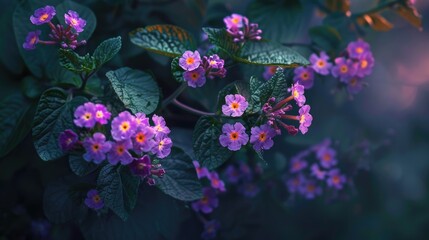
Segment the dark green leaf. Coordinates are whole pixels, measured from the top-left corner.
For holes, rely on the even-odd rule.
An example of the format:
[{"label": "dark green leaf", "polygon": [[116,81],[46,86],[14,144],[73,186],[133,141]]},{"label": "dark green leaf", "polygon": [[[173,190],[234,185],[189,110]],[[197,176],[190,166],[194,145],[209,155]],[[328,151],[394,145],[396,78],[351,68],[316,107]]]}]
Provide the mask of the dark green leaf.
[{"label": "dark green leaf", "polygon": [[169,156],[159,161],[167,173],[161,178],[157,178],[156,182],[158,187],[165,193],[177,199],[184,201],[192,201],[203,198],[202,191],[202,187],[197,177],[194,165],[193,166],[192,160],[183,150],[174,147],[171,152]]},{"label": "dark green leaf", "polygon": [[65,49],[61,48],[60,50],[59,48],[59,57],[60,65],[68,70],[78,74],[81,73],[87,73],[87,74],[93,71],[96,67],[96,63],[93,57],[91,57],[88,53],[84,56],[80,56],[76,53],[73,51],[69,49]]},{"label": "dark green leaf", "polygon": [[154,80],[152,75],[142,71],[125,67],[116,70],[107,72],[106,74],[117,96],[123,103],[126,108],[130,109],[133,113],[142,112],[146,114],[149,114],[156,110],[159,102],[159,88]]},{"label": "dark green leaf", "polygon": [[337,30],[331,26],[323,25],[322,26],[318,26],[314,27],[309,30],[309,34],[312,41],[314,43],[325,50],[326,51],[336,50],[340,45],[341,43],[341,37]]},{"label": "dark green leaf", "polygon": [[93,54],[93,57],[96,62],[97,68],[98,68],[113,58],[120,50],[122,45],[121,41],[121,37],[119,36],[120,37],[112,38],[108,39],[102,42],[96,49]]},{"label": "dark green leaf", "polygon": [[209,41],[227,54],[232,57],[236,57],[239,56],[240,52],[240,45],[233,42],[233,40],[231,36],[227,33],[225,29],[215,28],[203,28],[203,30],[208,36]]},{"label": "dark green leaf", "polygon": [[23,92],[25,96],[32,99],[37,98],[39,98],[43,91],[43,87],[41,83],[37,81],[34,77],[30,76],[26,76],[22,81],[21,86]]},{"label": "dark green leaf", "polygon": [[33,126],[32,133],[35,147],[41,159],[47,161],[56,159],[62,157],[64,154],[59,147],[58,142],[58,138],[60,133],[67,129],[75,129],[73,122],[73,113],[76,107],[87,101],[87,99],[82,97],[77,97],[71,100],[72,101],[67,100],[67,93],[61,89],[57,88],[52,88],[45,91],[42,95],[39,102],[33,122]]},{"label": "dark green leaf", "polygon": [[176,57],[181,55],[187,50],[191,50],[195,49],[195,42],[191,34],[185,30],[179,27],[171,25],[151,25],[144,28],[139,28],[133,31],[129,34],[132,43],[149,51],[152,51],[157,53],[163,55],[170,57]]},{"label": "dark green leaf", "polygon": [[219,137],[221,134],[221,128],[220,124],[215,118],[209,117],[204,116],[199,119],[195,127],[193,135],[193,148],[195,155],[197,159],[202,165],[212,169],[216,168],[224,163],[227,159],[231,157],[232,152],[225,148],[220,145],[219,141]]},{"label": "dark green leaf", "polygon": [[98,167],[99,166],[91,162],[85,161],[82,154],[71,154],[69,157],[69,165],[72,172],[79,176],[85,176],[96,170]]},{"label": "dark green leaf", "polygon": [[184,82],[185,81],[183,75],[184,71],[179,65],[179,57],[177,57],[173,59],[171,63],[171,70],[172,74],[176,81],[180,82]]}]

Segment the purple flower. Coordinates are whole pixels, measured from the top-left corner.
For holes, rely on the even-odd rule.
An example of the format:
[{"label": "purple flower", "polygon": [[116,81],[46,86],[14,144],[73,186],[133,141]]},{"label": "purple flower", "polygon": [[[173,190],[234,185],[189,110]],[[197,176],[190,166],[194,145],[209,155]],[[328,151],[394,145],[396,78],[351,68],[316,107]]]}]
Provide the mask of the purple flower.
[{"label": "purple flower", "polygon": [[92,102],[88,102],[82,105],[81,105],[75,110],[74,115],[75,119],[74,120],[75,125],[79,127],[93,128],[95,126],[96,120],[95,108],[95,104],[91,103]]},{"label": "purple flower", "polygon": [[225,96],[225,102],[227,103],[222,106],[222,110],[223,114],[227,116],[238,117],[242,116],[248,106],[248,102],[246,100],[242,95],[238,94],[231,94]]},{"label": "purple flower", "polygon": [[371,52],[366,52],[368,53],[363,54],[356,64],[357,65],[357,69],[356,76],[360,77],[361,78],[369,75],[372,73],[372,69],[374,66],[374,59]]},{"label": "purple flower", "polygon": [[288,180],[286,184],[290,193],[294,193],[300,190],[301,186],[306,182],[306,178],[301,174],[297,174],[299,175],[296,175],[292,178]]},{"label": "purple flower", "polygon": [[80,18],[78,13],[74,11],[70,10],[65,15],[64,13],[65,23],[74,29],[78,33],[84,31],[84,27],[86,26],[86,20]]},{"label": "purple flower", "polygon": [[211,183],[211,187],[215,189],[217,189],[222,192],[224,192],[226,191],[224,182],[220,179],[217,172],[211,172],[208,177]]},{"label": "purple flower", "polygon": [[29,32],[27,35],[25,42],[23,44],[23,48],[27,50],[31,50],[35,49],[36,44],[39,42],[39,37],[41,33],[41,31],[39,30],[35,30],[37,31]]},{"label": "purple flower", "polygon": [[306,100],[306,99],[304,95],[304,86],[298,83],[294,83],[290,89],[292,95],[294,99],[298,105],[300,107],[301,107],[305,104]]},{"label": "purple flower", "polygon": [[111,126],[111,133],[113,138],[117,141],[125,140],[131,138],[135,133],[137,129],[135,118],[133,115],[131,115],[128,111],[124,111],[120,113],[119,114],[119,115],[113,119]]},{"label": "purple flower", "polygon": [[216,238],[217,231],[218,231],[220,227],[220,223],[216,220],[212,220],[210,221],[206,221],[204,224],[204,230],[202,234],[201,235],[202,239],[203,239],[207,240]]},{"label": "purple flower", "polygon": [[300,113],[299,120],[300,124],[299,129],[300,130],[302,134],[305,134],[308,130],[308,126],[309,128],[311,124],[313,119],[312,115],[309,113],[311,108],[310,107],[309,105],[305,105],[299,109],[299,115]]},{"label": "purple flower", "polygon": [[108,154],[108,160],[110,164],[114,165],[118,163],[119,162],[123,165],[127,165],[131,163],[133,161],[133,157],[132,156],[128,150],[133,148],[132,142],[129,138],[124,140],[113,143],[110,151]]},{"label": "purple flower", "polygon": [[192,207],[194,211],[198,212],[200,211],[207,214],[208,213],[212,213],[213,209],[218,207],[218,199],[216,194],[216,190],[210,187],[207,187],[203,188],[203,198],[199,200],[192,203]]},{"label": "purple flower", "polygon": [[110,120],[111,114],[103,104],[95,104],[95,118],[96,122],[97,122],[103,125],[108,123],[109,118]]},{"label": "purple flower", "polygon": [[370,45],[366,42],[361,39],[358,40],[354,42],[350,42],[347,47],[347,51],[350,57],[353,58],[357,59],[361,58],[364,54],[370,51]]},{"label": "purple flower", "polygon": [[107,141],[104,134],[97,132],[98,133],[94,133],[92,138],[86,138],[83,143],[83,147],[85,148],[86,152],[83,156],[85,160],[89,162],[92,161],[97,164],[101,163],[106,158],[106,154],[110,151],[111,147],[111,143]]},{"label": "purple flower", "polygon": [[201,167],[198,161],[193,161],[193,164],[196,170],[197,175],[198,179],[200,179],[204,177],[209,177],[210,175],[210,174],[207,168],[205,167]]},{"label": "purple flower", "polygon": [[224,60],[220,58],[217,54],[215,54],[210,56],[207,58],[206,56],[205,58],[211,68],[218,69],[220,69],[224,67]]},{"label": "purple flower", "polygon": [[337,163],[336,156],[336,152],[334,149],[327,147],[323,148],[320,148],[316,153],[317,158],[320,160],[320,164],[325,168],[330,168],[336,165]]},{"label": "purple flower", "polygon": [[308,164],[305,160],[301,159],[299,156],[291,159],[290,173],[296,173],[304,169],[308,166]]},{"label": "purple flower", "polygon": [[201,62],[201,58],[199,52],[197,51],[191,52],[193,51],[185,51],[181,57],[179,59],[179,64],[183,69],[187,71],[191,71],[196,69],[200,66]]},{"label": "purple flower", "polygon": [[56,14],[55,8],[52,6],[47,5],[47,6],[40,8],[35,10],[34,14],[30,17],[30,21],[35,25],[39,25],[50,22],[52,19]]},{"label": "purple flower", "polygon": [[310,57],[310,60],[311,66],[314,70],[317,73],[323,75],[328,75],[332,66],[332,65],[329,61],[329,57],[324,51],[320,52],[320,57],[313,53]]},{"label": "purple flower", "polygon": [[244,17],[242,17],[242,21],[243,27],[240,28],[236,27],[227,28],[227,33],[232,37],[234,42],[244,42],[247,40],[251,40],[258,41],[262,39],[261,34],[262,34],[262,30],[260,30],[258,24],[254,23],[249,23],[249,22],[248,18]]},{"label": "purple flower", "polygon": [[224,60],[220,58],[217,54],[215,54],[208,57],[204,56],[202,62],[202,66],[204,69],[207,77],[211,79],[214,79],[215,77],[224,78],[226,75],[226,70],[224,67]]},{"label": "purple flower", "polygon": [[85,200],[84,201],[85,205],[89,208],[96,210],[103,208],[104,204],[104,203],[97,190],[96,189],[92,189],[87,192],[87,196]]},{"label": "purple flower", "polygon": [[243,16],[238,14],[233,14],[230,16],[228,16],[223,19],[223,20],[225,24],[227,29],[232,29],[230,28],[237,29],[243,27]]},{"label": "purple flower", "polygon": [[274,137],[277,135],[275,130],[268,125],[269,124],[265,124],[258,127],[253,127],[251,128],[251,132],[250,143],[253,144],[253,147],[255,151],[267,150],[271,148],[272,147],[274,143],[272,139]]},{"label": "purple flower", "polygon": [[138,128],[150,126],[149,122],[149,118],[143,113],[137,113],[135,116],[135,118],[136,124]]},{"label": "purple flower", "polygon": [[158,134],[164,135],[164,134],[166,135],[170,133],[170,129],[166,126],[166,123],[163,117],[155,114],[152,116],[152,120],[154,124],[154,125],[153,129],[155,130],[155,135],[160,135]]},{"label": "purple flower", "polygon": [[313,68],[309,67],[299,67],[294,70],[294,77],[293,79],[295,83],[298,83],[304,86],[305,89],[309,89],[313,86],[314,82],[314,72]]},{"label": "purple flower", "polygon": [[264,71],[263,74],[263,78],[268,81],[268,80],[272,78],[272,76],[276,73],[278,66],[266,66]]},{"label": "purple flower", "polygon": [[251,181],[253,178],[253,174],[250,167],[249,166],[249,165],[243,162],[240,162],[240,166],[239,169],[241,173],[241,177],[245,180],[247,181]]},{"label": "purple flower", "polygon": [[224,147],[228,147],[229,150],[234,151],[238,151],[241,147],[242,145],[246,145],[249,139],[249,136],[248,136],[245,131],[245,127],[240,123],[238,122],[233,125],[227,123],[223,125],[222,130],[223,134],[219,137],[220,144]]},{"label": "purple flower", "polygon": [[172,145],[173,145],[172,140],[165,135],[161,134],[159,134],[155,136],[155,142],[154,146],[151,151],[152,153],[153,154],[157,154],[155,155],[159,158],[164,158],[168,156],[170,154]]},{"label": "purple flower", "polygon": [[318,180],[322,180],[324,179],[326,175],[326,171],[321,170],[317,164],[315,162],[311,167],[311,174],[317,178]]},{"label": "purple flower", "polygon": [[340,173],[341,172],[337,169],[333,169],[328,172],[327,184],[330,188],[331,187],[338,189],[342,189],[343,187],[343,185],[346,181],[346,177]]},{"label": "purple flower", "polygon": [[245,182],[239,186],[238,191],[243,195],[246,197],[252,198],[256,196],[260,191],[260,188],[255,183],[251,182]]},{"label": "purple flower", "polygon": [[310,199],[314,199],[314,198],[322,193],[322,189],[319,185],[318,187],[315,182],[311,180],[309,180],[300,186],[300,192],[305,198]]},{"label": "purple flower", "polygon": [[336,64],[332,69],[332,75],[337,78],[339,78],[341,82],[343,82],[347,83],[356,73],[356,67],[354,63],[351,59],[347,59],[343,57],[339,57],[335,59],[335,64]]},{"label": "purple flower", "polygon": [[133,144],[134,148],[133,148],[136,153],[140,154],[143,152],[150,152],[153,147],[154,147],[155,143],[155,141],[151,138],[153,138],[155,134],[153,128],[152,128],[148,126],[144,127],[140,127],[135,134],[132,139],[133,139]]},{"label": "purple flower", "polygon": [[356,94],[360,92],[363,88],[364,87],[364,83],[362,79],[357,77],[353,77],[347,84],[347,91],[351,94]]},{"label": "purple flower", "polygon": [[240,180],[241,176],[240,172],[234,165],[230,165],[226,168],[225,172],[227,179],[227,181],[233,184],[238,182]]},{"label": "purple flower", "polygon": [[63,152],[67,152],[71,150],[75,147],[78,142],[78,135],[70,129],[67,129],[59,135],[59,141],[60,147]]},{"label": "purple flower", "polygon": [[130,166],[129,164],[130,170],[133,174],[142,177],[140,178],[144,178],[150,175],[152,166],[150,157],[148,155],[144,155],[144,156],[131,162]]},{"label": "purple flower", "polygon": [[203,86],[205,84],[206,80],[205,74],[206,72],[203,67],[199,67],[194,70],[184,72],[183,75],[184,80],[187,82],[188,86],[195,88]]}]

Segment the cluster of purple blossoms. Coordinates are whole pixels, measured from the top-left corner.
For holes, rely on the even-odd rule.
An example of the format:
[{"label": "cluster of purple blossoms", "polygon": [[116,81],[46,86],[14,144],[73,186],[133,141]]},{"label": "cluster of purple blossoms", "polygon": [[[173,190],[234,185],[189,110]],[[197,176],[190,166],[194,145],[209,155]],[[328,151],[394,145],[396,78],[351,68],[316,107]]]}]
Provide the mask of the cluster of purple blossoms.
[{"label": "cluster of purple blossoms", "polygon": [[238,165],[234,164],[229,165],[225,170],[224,173],[227,183],[234,185],[237,185],[237,192],[246,197],[251,198],[255,197],[261,190],[257,182],[258,177],[264,172],[261,166],[257,165],[253,168],[241,161]]},{"label": "cluster of purple blossoms", "polygon": [[99,194],[99,193],[96,189],[92,189],[87,192],[87,196],[84,202],[87,207],[96,210],[98,210],[104,207],[104,203],[102,199]]},{"label": "cluster of purple blossoms", "polygon": [[[275,98],[270,98],[267,103],[265,103],[262,109],[264,113],[268,120],[267,124],[275,130],[276,134],[281,134],[280,127],[284,128],[290,135],[296,135],[299,130],[302,134],[306,134],[308,130],[312,123],[313,118],[310,112],[311,107],[309,105],[305,105],[306,101],[304,94],[304,86],[298,83],[294,83],[289,90],[291,95],[277,103]],[[290,103],[293,99],[299,107],[300,107],[298,111],[299,115],[291,115],[285,114],[293,109],[292,103]],[[298,130],[295,126],[287,124],[283,122],[284,119],[289,120],[294,120],[299,122]]]},{"label": "cluster of purple blossoms", "polygon": [[[150,119],[143,113],[138,113],[134,115],[127,111],[120,112],[111,122],[110,128],[103,127],[109,123],[111,114],[104,105],[87,102],[77,108],[74,113],[74,124],[83,129],[81,142],[76,133],[69,129],[61,133],[59,137],[59,145],[63,151],[79,150],[79,147],[85,150],[83,157],[86,161],[99,164],[106,160],[113,165],[119,164],[128,165],[133,173],[148,181],[148,185],[154,185],[155,181],[152,175],[161,177],[166,173],[160,164],[153,164],[151,159],[157,158],[161,159],[166,157],[171,153],[172,141],[169,137],[170,130],[166,125],[164,118],[160,116],[153,115],[151,119],[153,124],[151,126]],[[108,129],[110,129],[110,133],[112,140],[107,140]]]},{"label": "cluster of purple blossoms", "polygon": [[201,58],[199,51],[185,51],[179,59],[179,66],[186,72],[183,72],[183,77],[189,86],[194,88],[198,87],[202,87],[206,82],[206,78],[213,79],[216,77],[223,78],[226,76],[226,70],[224,67],[224,60],[222,59],[216,54],[209,56],[204,56]]},{"label": "cluster of purple blossoms", "polygon": [[86,44],[86,40],[79,41],[77,40],[79,33],[83,32],[86,25],[86,20],[80,18],[78,13],[70,9],[64,16],[66,26],[62,26],[61,24],[54,25],[51,21],[56,14],[56,11],[54,7],[49,5],[35,10],[34,14],[30,16],[30,20],[32,24],[37,25],[48,24],[51,30],[49,37],[52,39],[48,41],[41,40],[40,37],[41,31],[39,30],[29,32],[23,44],[23,48],[27,50],[31,50],[35,49],[36,45],[40,43],[41,44],[54,45],[59,44],[63,48],[69,48],[74,49],[82,45]]},{"label": "cluster of purple blossoms", "polygon": [[252,41],[258,41],[262,39],[261,34],[262,34],[262,30],[260,30],[258,24],[256,23],[249,23],[249,21],[247,17],[237,14],[233,14],[230,16],[228,16],[224,18],[224,22],[226,26],[226,30],[228,34],[232,36],[234,42],[243,42],[251,40]]},{"label": "cluster of purple blossoms", "polygon": [[[292,195],[298,194],[308,199],[313,199],[322,194],[325,185],[328,189],[335,190],[339,190],[343,189],[345,182],[346,184],[347,179],[345,175],[341,173],[339,169],[334,167],[337,165],[336,152],[331,146],[331,140],[325,140],[322,142],[315,145],[310,148],[299,153],[292,158],[290,163],[289,174],[285,178],[285,184]],[[311,165],[308,161],[311,154],[314,154],[315,160]]]}]

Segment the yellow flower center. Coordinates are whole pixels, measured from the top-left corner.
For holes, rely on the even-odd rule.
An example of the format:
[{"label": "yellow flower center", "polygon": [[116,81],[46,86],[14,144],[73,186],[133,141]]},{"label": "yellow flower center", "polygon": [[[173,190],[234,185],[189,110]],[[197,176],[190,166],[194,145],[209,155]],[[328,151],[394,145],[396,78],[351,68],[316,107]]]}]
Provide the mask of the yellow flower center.
[{"label": "yellow flower center", "polygon": [[368,65],[368,61],[366,60],[362,60],[360,66],[361,64],[361,68],[366,68]]},{"label": "yellow flower center", "polygon": [[231,103],[231,107],[234,111],[235,110],[239,109],[240,105],[238,102],[233,102]]},{"label": "yellow flower center", "polygon": [[93,152],[98,152],[100,148],[100,145],[97,143],[96,143],[92,145],[92,148]]},{"label": "yellow flower center", "polygon": [[331,160],[331,155],[327,153],[325,155],[324,153],[323,160],[328,162],[329,161]]},{"label": "yellow flower center", "polygon": [[146,138],[145,134],[141,133],[139,133],[135,136],[137,137],[135,138],[138,143],[144,143]]},{"label": "yellow flower center", "polygon": [[116,151],[118,155],[122,155],[125,151],[124,147],[122,146],[118,146],[116,149]]},{"label": "yellow flower center", "polygon": [[39,17],[39,20],[42,21],[46,21],[48,19],[49,15],[46,13],[45,13]]},{"label": "yellow flower center", "polygon": [[165,144],[164,141],[164,140],[162,140],[159,142],[159,146],[158,147],[160,151],[162,149],[164,144]]},{"label": "yellow flower center", "polygon": [[197,73],[192,73],[191,77],[192,81],[197,81],[199,77],[199,74]]},{"label": "yellow flower center", "polygon": [[309,78],[308,72],[307,74],[306,72],[302,74],[301,77],[303,80],[308,80]]},{"label": "yellow flower center", "polygon": [[294,98],[298,98],[299,96],[299,92],[296,90],[293,91],[293,96]]},{"label": "yellow flower center", "polygon": [[86,120],[90,120],[92,118],[92,114],[88,112],[84,114],[84,119]]},{"label": "yellow flower center", "polygon": [[96,114],[96,118],[103,118],[104,116],[103,112],[101,111],[97,111]]},{"label": "yellow flower center", "polygon": [[321,60],[318,60],[317,63],[318,66],[321,67],[325,66],[325,61]]},{"label": "yellow flower center", "polygon": [[316,188],[313,184],[308,184],[307,187],[307,191],[310,192],[314,192]]},{"label": "yellow flower center", "polygon": [[126,132],[128,131],[130,127],[130,123],[127,121],[125,122],[124,122],[120,125],[120,129],[122,132]]},{"label": "yellow flower center", "polygon": [[99,203],[101,200],[100,196],[98,195],[96,195],[92,197],[93,202],[95,203]]},{"label": "yellow flower center", "polygon": [[337,175],[333,176],[332,179],[333,183],[337,184],[340,183],[340,177]]},{"label": "yellow flower center", "polygon": [[340,71],[343,73],[347,73],[348,71],[348,67],[346,65],[342,65],[344,66],[341,66]]},{"label": "yellow flower center", "polygon": [[267,138],[266,134],[267,133],[263,132],[259,134],[259,138],[258,136],[260,142],[264,142]]},{"label": "yellow flower center", "polygon": [[305,119],[305,115],[301,115],[300,119],[300,123],[304,123],[306,118]]},{"label": "yellow flower center", "polygon": [[195,61],[193,57],[189,57],[186,59],[186,63],[189,65],[193,64]]},{"label": "yellow flower center", "polygon": [[229,138],[230,136],[230,140],[234,141],[238,140],[239,135],[238,132],[234,131],[235,132],[231,132]]},{"label": "yellow flower center", "polygon": [[34,45],[36,43],[37,39],[37,37],[35,36],[33,37],[32,37],[30,41],[31,45]]},{"label": "yellow flower center", "polygon": [[201,199],[201,201],[203,204],[207,204],[209,199],[205,196]]},{"label": "yellow flower center", "polygon": [[73,18],[69,21],[72,23],[70,24],[74,26],[78,25],[78,23],[77,19]]},{"label": "yellow flower center", "polygon": [[364,49],[362,47],[358,47],[357,49],[356,47],[356,53],[360,54],[364,52]]},{"label": "yellow flower center", "polygon": [[352,78],[354,79],[351,79],[349,83],[350,83],[351,86],[355,86],[357,83],[358,82],[356,78]]},{"label": "yellow flower center", "polygon": [[234,24],[238,24],[240,21],[241,20],[237,17],[235,17],[231,20]]}]

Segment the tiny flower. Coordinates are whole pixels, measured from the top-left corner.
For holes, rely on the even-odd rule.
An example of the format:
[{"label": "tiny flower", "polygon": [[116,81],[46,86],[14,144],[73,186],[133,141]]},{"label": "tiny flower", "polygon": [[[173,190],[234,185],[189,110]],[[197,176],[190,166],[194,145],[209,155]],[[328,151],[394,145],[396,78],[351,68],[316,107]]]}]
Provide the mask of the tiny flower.
[{"label": "tiny flower", "polygon": [[35,49],[36,44],[39,42],[39,37],[41,33],[41,31],[39,30],[35,30],[37,31],[29,32],[27,35],[25,42],[23,44],[23,48],[27,50],[31,50]]},{"label": "tiny flower", "polygon": [[342,189],[343,187],[343,185],[346,181],[346,177],[340,173],[341,172],[337,169],[333,169],[328,172],[328,176],[327,181],[328,186],[331,187],[338,189]]},{"label": "tiny flower", "polygon": [[149,118],[143,113],[137,113],[135,116],[135,118],[136,124],[138,128],[143,127],[149,126],[150,125],[149,122]]},{"label": "tiny flower", "polygon": [[314,72],[313,68],[309,67],[299,67],[294,70],[294,77],[293,79],[295,83],[298,83],[304,86],[305,89],[309,89],[313,86],[314,82]]},{"label": "tiny flower", "polygon": [[276,72],[278,67],[279,66],[266,66],[264,71],[263,74],[263,78],[268,81],[268,79],[269,81]]},{"label": "tiny flower", "polygon": [[201,167],[198,161],[193,161],[193,164],[196,170],[197,175],[198,179],[200,179],[204,177],[209,177],[210,175],[210,174],[207,168],[205,167]]},{"label": "tiny flower", "polygon": [[151,138],[153,138],[155,134],[153,128],[152,128],[148,126],[144,127],[140,127],[132,138],[133,141],[134,151],[139,154],[143,152],[150,152],[153,147],[154,147],[155,143],[155,141]]},{"label": "tiny flower", "polygon": [[317,73],[323,75],[328,75],[332,66],[332,65],[329,61],[329,57],[324,51],[320,52],[320,57],[313,53],[310,57],[310,60],[311,66],[314,70]]},{"label": "tiny flower", "polygon": [[200,66],[201,62],[201,58],[199,52],[197,51],[191,52],[193,51],[185,51],[181,57],[179,59],[179,66],[183,68],[183,69],[187,71],[191,71],[196,69]]},{"label": "tiny flower", "polygon": [[156,135],[162,134],[163,136],[164,134],[166,135],[170,133],[170,129],[166,126],[166,123],[163,117],[155,114],[152,116],[152,120],[154,124],[153,128],[155,132]]},{"label": "tiny flower", "polygon": [[242,116],[248,106],[248,102],[246,100],[242,95],[238,94],[231,94],[225,96],[225,102],[227,103],[222,106],[222,110],[223,114],[227,116],[238,117]]},{"label": "tiny flower", "polygon": [[223,20],[225,24],[227,29],[235,28],[236,29],[243,27],[243,16],[238,14],[233,14],[230,16],[228,16],[223,19]]},{"label": "tiny flower", "polygon": [[206,74],[206,72],[203,67],[199,67],[194,70],[184,72],[183,75],[184,80],[185,80],[190,87],[195,88],[203,86],[206,82],[205,72]]},{"label": "tiny flower", "polygon": [[251,132],[250,143],[253,144],[253,148],[257,151],[266,150],[270,149],[273,145],[274,143],[272,139],[274,137],[277,135],[276,131],[267,124],[265,124],[258,127],[253,127],[251,128]]},{"label": "tiny flower", "polygon": [[311,166],[311,175],[315,176],[318,180],[322,180],[324,179],[326,175],[326,171],[321,170],[317,164],[316,163]]},{"label": "tiny flower", "polygon": [[238,187],[238,191],[244,196],[249,198],[253,198],[254,197],[260,192],[260,188],[255,183],[251,182],[245,182]]},{"label": "tiny flower", "polygon": [[49,5],[35,10],[34,14],[30,17],[30,22],[31,20],[32,24],[39,25],[50,22],[55,15],[56,15],[56,11],[54,7]]},{"label": "tiny flower", "polygon": [[220,58],[217,54],[216,54],[209,56],[207,59],[207,61],[208,63],[211,68],[220,69],[224,67],[224,60]]},{"label": "tiny flower", "polygon": [[211,172],[208,177],[211,183],[211,187],[215,189],[217,189],[222,192],[224,192],[226,191],[224,182],[220,179],[217,172]]},{"label": "tiny flower", "polygon": [[364,87],[364,83],[362,79],[357,77],[353,77],[355,78],[350,79],[348,83],[347,84],[347,91],[351,94],[356,94],[360,92],[363,88]]},{"label": "tiny flower", "polygon": [[240,172],[234,165],[230,165],[226,168],[225,172],[227,179],[228,182],[231,183],[236,183],[240,180],[241,176]]},{"label": "tiny flower", "polygon": [[142,177],[140,178],[144,178],[150,175],[151,170],[152,166],[150,157],[148,155],[144,155],[144,156],[131,162],[130,166],[129,164],[130,170],[133,174]]},{"label": "tiny flower", "polygon": [[292,157],[290,169],[290,173],[296,173],[304,169],[308,166],[308,163],[304,160],[298,157],[294,157],[293,159]]},{"label": "tiny flower", "polygon": [[370,51],[370,45],[366,42],[361,39],[358,40],[354,42],[350,42],[347,47],[347,51],[350,57],[353,58],[358,59],[366,53]]},{"label": "tiny flower", "polygon": [[110,151],[111,147],[111,143],[107,141],[104,134],[97,132],[98,133],[94,133],[92,138],[86,138],[83,143],[83,147],[85,148],[86,152],[83,156],[86,161],[90,162],[92,161],[97,164],[101,163],[106,158],[106,154]]},{"label": "tiny flower", "polygon": [[305,134],[308,130],[308,126],[309,128],[311,124],[313,119],[312,115],[309,113],[311,108],[310,107],[309,105],[305,105],[299,109],[299,115],[300,113],[299,120],[300,124],[299,129],[300,130],[302,134]]},{"label": "tiny flower", "polygon": [[249,22],[248,18],[244,17],[242,17],[242,22],[243,26],[240,28],[229,25],[230,26],[232,26],[226,30],[228,34],[232,37],[234,42],[245,42],[246,40],[259,41],[263,38],[259,35],[261,35],[263,30],[259,29],[259,25],[255,23],[249,23]]},{"label": "tiny flower", "polygon": [[75,110],[74,115],[75,119],[74,120],[75,125],[79,127],[93,128],[95,126],[96,120],[95,108],[95,104],[91,103],[92,102],[88,102],[82,105],[81,105]]},{"label": "tiny flower", "polygon": [[294,83],[290,89],[292,95],[294,99],[298,105],[300,107],[301,107],[305,104],[306,100],[305,96],[304,95],[304,86],[298,83]]},{"label": "tiny flower", "polygon": [[220,144],[224,147],[228,147],[229,150],[234,151],[238,151],[241,147],[242,145],[246,145],[249,139],[249,136],[248,136],[245,131],[245,127],[240,123],[238,122],[233,125],[227,123],[223,125],[222,130],[223,134],[219,137]]},{"label": "tiny flower", "polygon": [[347,59],[343,57],[340,57],[335,59],[335,64],[336,64],[332,69],[332,75],[337,78],[339,78],[341,82],[343,82],[347,83],[356,73],[356,67],[354,63],[351,59]]},{"label": "tiny flower", "polygon": [[330,168],[336,165],[337,163],[336,156],[336,152],[334,149],[327,147],[325,148],[320,148],[316,153],[317,158],[320,160],[320,164],[325,168]]},{"label": "tiny flower", "polygon": [[218,200],[215,189],[214,189],[210,187],[207,187],[203,188],[203,198],[199,200],[192,203],[192,207],[194,211],[198,212],[200,211],[207,214],[208,213],[212,213],[213,209],[218,207]]},{"label": "tiny flower", "polygon": [[372,69],[374,66],[374,59],[371,52],[366,52],[368,53],[363,54],[356,64],[357,68],[356,75],[357,76],[361,78],[369,75],[372,73]]},{"label": "tiny flower", "polygon": [[136,124],[135,117],[132,115],[127,111],[122,111],[124,112],[119,113],[119,115],[113,119],[111,126],[111,133],[113,138],[117,141],[119,141],[131,138],[135,133],[137,129]]},{"label": "tiny flower", "polygon": [[159,134],[155,136],[155,143],[151,151],[152,153],[153,154],[157,154],[155,155],[159,158],[164,158],[168,156],[170,154],[172,145],[173,145],[172,140],[165,135]]},{"label": "tiny flower", "polygon": [[296,175],[292,178],[287,181],[286,184],[290,193],[294,193],[300,190],[301,186],[306,182],[306,178],[301,174],[297,174],[299,175]]},{"label": "tiny flower", "polygon": [[59,141],[60,147],[63,152],[67,152],[73,149],[76,145],[78,141],[78,136],[76,133],[69,129],[67,129],[59,135]]},{"label": "tiny flower", "polygon": [[132,156],[128,150],[133,148],[132,147],[132,141],[129,139],[125,139],[127,140],[118,141],[112,144],[111,150],[108,154],[108,160],[110,164],[114,165],[118,163],[119,162],[123,165],[127,165],[131,163],[133,161],[133,157]]},{"label": "tiny flower", "polygon": [[216,220],[212,220],[210,221],[206,221],[204,224],[204,230],[202,234],[201,235],[202,239],[207,240],[211,239],[215,239],[216,237],[217,231],[218,231],[220,227],[220,223]]},{"label": "tiny flower", "polygon": [[319,185],[318,187],[315,182],[311,180],[308,180],[302,185],[301,186],[299,190],[300,190],[300,192],[305,198],[310,199],[314,199],[314,198],[322,193],[322,189]]},{"label": "tiny flower", "polygon": [[86,26],[86,20],[80,18],[78,13],[74,11],[70,10],[65,15],[64,13],[65,23],[74,29],[78,33],[84,31],[84,27]]},{"label": "tiny flower", "polygon": [[85,200],[84,201],[85,205],[89,208],[96,210],[103,208],[104,204],[103,200],[102,199],[99,194],[99,193],[96,189],[92,189],[87,192],[87,196]]},{"label": "tiny flower", "polygon": [[202,62],[202,66],[205,72],[206,77],[210,79],[214,79],[215,77],[224,78],[226,75],[226,70],[224,67],[224,60],[220,58],[217,54],[215,54],[208,57],[204,55]]},{"label": "tiny flower", "polygon": [[108,123],[109,118],[110,120],[111,114],[103,104],[95,104],[95,120],[99,123],[103,125]]}]

